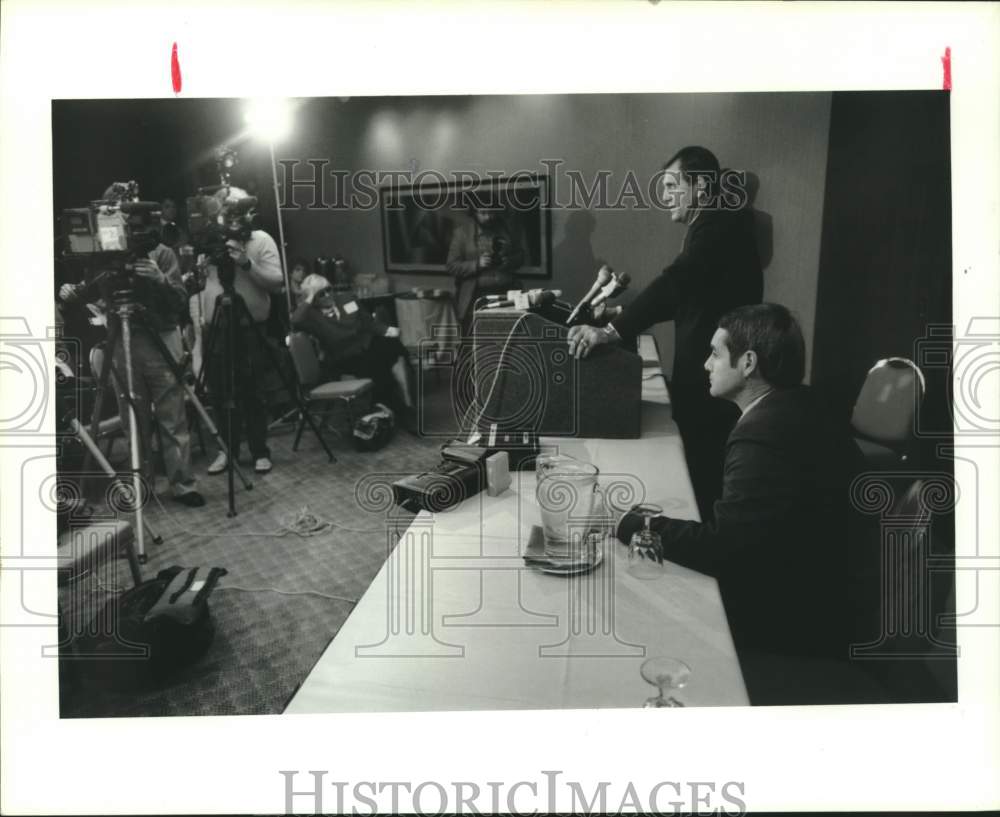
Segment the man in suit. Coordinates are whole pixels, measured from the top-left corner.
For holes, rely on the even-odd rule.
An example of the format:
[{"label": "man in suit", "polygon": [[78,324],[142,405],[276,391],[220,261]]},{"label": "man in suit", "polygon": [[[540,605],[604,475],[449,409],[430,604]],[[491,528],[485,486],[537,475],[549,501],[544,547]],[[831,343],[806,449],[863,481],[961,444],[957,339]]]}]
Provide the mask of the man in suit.
[{"label": "man in suit", "polygon": [[687,463],[702,519],[709,520],[720,489],[724,444],[737,416],[732,406],[710,396],[702,360],[719,318],[733,307],[760,302],[762,295],[762,271],[755,239],[752,214],[745,206],[746,198],[739,189],[722,191],[718,159],[704,147],[691,146],[681,149],[665,164],[661,182],[662,199],[673,222],[688,227],[681,253],[605,329],[582,325],[571,329],[568,339],[571,353],[584,357],[595,344],[622,341],[633,345],[637,336],[655,323],[671,320],[675,322],[675,352],[669,391],[674,419],[682,435]]},{"label": "man in suit", "polygon": [[[847,427],[830,418],[807,386],[803,386],[805,348],[799,325],[785,307],[768,303],[739,307],[722,317],[711,341],[711,351],[704,365],[709,377],[711,395],[734,403],[741,415],[727,441],[721,499],[716,504],[713,522],[704,523],[657,517],[651,525],[661,536],[666,559],[717,578],[752,703],[833,703],[856,699],[855,675],[846,659],[848,634],[847,569],[850,478],[863,466]],[[643,522],[631,512],[620,521],[617,537],[626,543]]]}]

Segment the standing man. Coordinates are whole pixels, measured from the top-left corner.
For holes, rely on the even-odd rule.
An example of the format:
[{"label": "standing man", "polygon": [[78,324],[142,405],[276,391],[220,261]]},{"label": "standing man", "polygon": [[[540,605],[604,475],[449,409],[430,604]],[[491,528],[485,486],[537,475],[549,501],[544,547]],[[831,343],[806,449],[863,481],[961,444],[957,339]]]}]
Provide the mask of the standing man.
[{"label": "standing man", "polygon": [[160,224],[161,238],[165,244],[176,250],[178,246],[187,244],[190,240],[185,228],[177,222],[178,212],[176,202],[169,197],[162,200],[160,214]]},{"label": "standing man", "polygon": [[506,218],[503,207],[488,207],[476,202],[469,209],[471,218],[454,231],[447,258],[447,270],[455,279],[456,315],[464,337],[470,334],[475,300],[489,294],[503,294],[520,286],[514,274],[523,265],[525,257],[523,230],[517,220]]},{"label": "standing man", "polygon": [[[767,303],[741,307],[722,317],[712,338],[706,363],[711,395],[731,402],[740,417],[726,443],[724,480],[712,523],[656,517],[650,526],[660,534],[666,559],[717,578],[752,704],[828,703],[859,702],[863,678],[848,664],[848,542],[851,480],[865,465],[845,423],[833,418],[807,386],[803,386],[805,348],[800,328],[785,306]],[[645,521],[630,512],[619,521],[617,537],[626,543]]]},{"label": "standing man", "polygon": [[[256,333],[246,321],[246,316],[233,312],[238,322],[231,358],[235,387],[233,421],[230,439],[229,418],[223,402],[228,373],[224,368],[224,338],[213,338],[213,360],[208,362],[218,426],[224,439],[231,440],[231,454],[238,457],[242,438],[245,434],[256,474],[268,473],[273,467],[266,441],[267,425],[267,410],[259,387],[267,367],[267,354],[261,345],[270,311],[270,293],[279,291],[284,283],[278,248],[272,237],[261,229],[251,229],[244,240],[229,239],[226,246],[234,271],[233,288],[246,304],[250,319],[256,326]],[[205,321],[211,323],[216,298],[223,290],[217,272],[212,276],[211,271],[204,291]],[[226,470],[228,462],[224,452],[220,452],[208,469],[208,474],[219,474]],[[245,215],[234,219],[226,216],[230,231],[250,229],[242,226]]]},{"label": "standing man", "polygon": [[[156,417],[166,473],[174,499],[188,507],[202,507],[205,501],[197,486],[190,462],[190,435],[187,421],[184,391],[149,333],[156,332],[174,361],[179,361],[184,353],[177,319],[187,304],[187,292],[183,284],[176,257],[170,248],[160,243],[143,258],[134,261],[134,298],[143,309],[141,319],[132,322],[131,343],[132,372],[136,399],[134,406],[138,421],[143,476],[152,486],[154,474],[150,455],[152,438],[152,416]],[[114,351],[114,362],[118,377],[115,382],[120,418],[127,433],[129,414],[123,342],[119,342]],[[64,284],[59,291],[59,299],[68,303],[90,297],[93,286]],[[106,315],[109,327],[120,321],[116,313],[111,309]]]},{"label": "standing man", "polygon": [[672,222],[688,227],[680,254],[606,327],[579,326],[571,328],[568,339],[571,354],[586,356],[594,345],[624,340],[630,342],[656,322],[675,321],[675,349],[672,376],[669,388],[673,417],[678,424],[701,518],[709,522],[720,489],[725,441],[738,415],[732,405],[709,395],[703,357],[721,316],[736,306],[761,302],[762,293],[762,271],[749,210],[726,206],[720,195],[720,169],[717,157],[704,147],[691,146],[681,149],[665,165],[660,190]]}]

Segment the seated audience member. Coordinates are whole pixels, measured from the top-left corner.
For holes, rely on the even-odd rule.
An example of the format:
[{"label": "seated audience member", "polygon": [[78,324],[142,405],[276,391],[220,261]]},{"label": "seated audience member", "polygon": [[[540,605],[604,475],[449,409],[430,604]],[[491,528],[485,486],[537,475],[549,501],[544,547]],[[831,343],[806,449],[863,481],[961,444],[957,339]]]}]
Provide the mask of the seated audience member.
[{"label": "seated audience member", "polygon": [[414,408],[409,382],[410,378],[408,355],[399,338],[399,328],[384,325],[356,302],[352,294],[336,295],[329,281],[320,275],[311,274],[302,281],[302,297],[292,316],[293,327],[306,332],[318,341],[323,352],[323,361],[332,374],[347,373],[374,380],[374,399],[388,404],[401,413],[404,421],[411,419]]},{"label": "seated audience member", "polygon": [[[710,524],[659,517],[651,525],[661,535],[666,559],[717,578],[752,704],[849,702],[869,692],[863,675],[853,671],[847,659],[848,640],[847,569],[850,478],[862,467],[847,427],[832,420],[807,386],[803,386],[805,349],[800,327],[785,306],[765,303],[737,308],[722,317],[711,341],[711,352],[705,364],[712,394],[735,403],[742,413],[727,442],[721,499],[715,503],[715,518]],[[643,522],[629,513],[619,523],[618,538],[626,543]]]}]

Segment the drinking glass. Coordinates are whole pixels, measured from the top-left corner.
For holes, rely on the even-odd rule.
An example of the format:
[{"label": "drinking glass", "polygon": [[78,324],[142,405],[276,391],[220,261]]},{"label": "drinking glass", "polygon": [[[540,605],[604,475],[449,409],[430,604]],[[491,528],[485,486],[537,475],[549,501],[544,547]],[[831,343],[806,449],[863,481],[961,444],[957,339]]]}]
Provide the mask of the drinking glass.
[{"label": "drinking glass", "polygon": [[659,506],[648,503],[634,507],[633,512],[643,515],[644,527],[632,535],[629,543],[627,572],[636,578],[648,580],[661,578],[666,571],[663,555],[662,541],[658,533],[650,528],[651,519],[663,513],[663,509]]},{"label": "drinking glass", "polygon": [[683,707],[684,704],[668,693],[672,690],[678,690],[686,686],[690,678],[691,671],[688,665],[678,659],[667,657],[652,657],[643,662],[640,669],[641,676],[648,683],[658,688],[658,695],[647,699],[644,703],[644,708]]},{"label": "drinking glass", "polygon": [[564,455],[542,455],[536,459],[536,473],[537,477],[536,496],[540,512],[544,537],[545,556],[553,561],[578,562],[591,558],[589,543],[593,532],[598,529],[600,520],[594,511],[601,491],[598,484],[599,472],[598,467]]}]

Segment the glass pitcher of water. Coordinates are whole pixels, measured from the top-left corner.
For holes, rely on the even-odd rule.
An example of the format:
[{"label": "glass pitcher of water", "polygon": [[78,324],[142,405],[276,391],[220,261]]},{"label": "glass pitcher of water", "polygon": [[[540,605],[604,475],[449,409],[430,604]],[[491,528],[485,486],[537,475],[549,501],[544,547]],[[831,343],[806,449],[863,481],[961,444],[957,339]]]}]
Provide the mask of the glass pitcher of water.
[{"label": "glass pitcher of water", "polygon": [[603,521],[604,501],[598,484],[599,468],[566,455],[546,454],[536,459],[536,499],[539,507],[544,537],[545,556],[553,561],[584,562],[592,559],[595,545],[592,540],[592,534],[600,529]]}]

